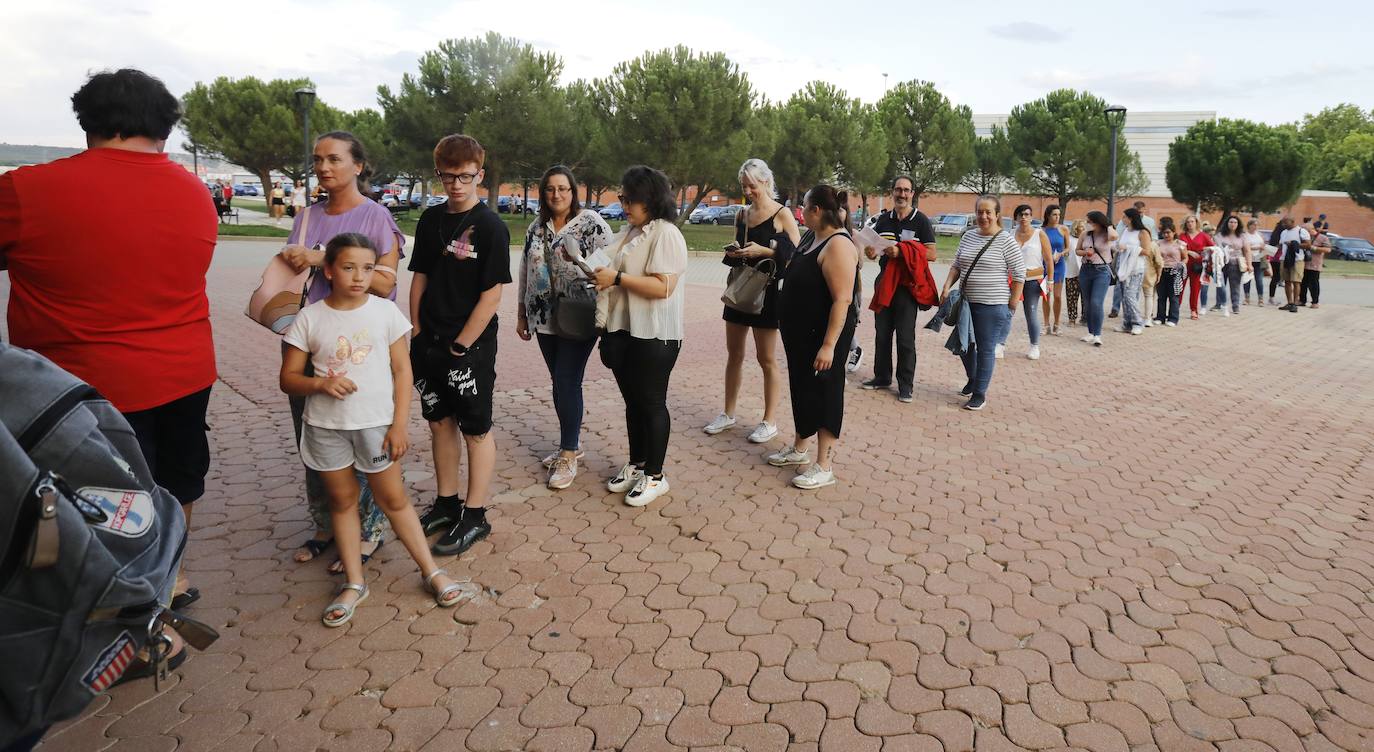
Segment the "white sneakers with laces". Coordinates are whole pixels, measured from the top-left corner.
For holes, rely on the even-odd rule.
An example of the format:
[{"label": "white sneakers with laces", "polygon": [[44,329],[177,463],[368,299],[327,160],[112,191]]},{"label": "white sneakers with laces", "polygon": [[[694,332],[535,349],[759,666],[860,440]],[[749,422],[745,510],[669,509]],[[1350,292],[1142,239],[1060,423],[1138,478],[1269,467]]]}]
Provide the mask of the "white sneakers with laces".
[{"label": "white sneakers with laces", "polygon": [[812,490],[835,484],[836,480],[833,471],[823,469],[817,464],[813,464],[806,470],[792,479],[792,484],[799,489]]},{"label": "white sneakers with laces", "polygon": [[670,490],[669,484],[666,476],[655,479],[641,473],[637,477],[636,485],[626,495],[624,500],[627,505],[634,507],[642,507],[647,505]]},{"label": "white sneakers with laces", "polygon": [[623,493],[631,490],[636,484],[639,478],[644,476],[641,469],[630,463],[626,463],[615,476],[608,480],[607,485],[608,490],[615,493]]},{"label": "white sneakers with laces", "polygon": [[766,421],[759,423],[749,436],[748,439],[751,443],[759,444],[768,442],[778,435],[778,426]]},{"label": "white sneakers with laces", "polygon": [[782,467],[796,465],[804,465],[810,462],[809,452],[803,451],[799,451],[793,446],[789,446],[768,456],[766,461],[771,465],[777,467]]},{"label": "white sneakers with laces", "polygon": [[707,425],[703,428],[704,432],[710,435],[715,435],[720,433],[729,428],[733,427],[737,422],[736,418],[725,413],[721,413]]},{"label": "white sneakers with laces", "polygon": [[1035,360],[1039,360],[1041,353],[1039,345],[1031,345],[1027,355],[1028,359]]}]

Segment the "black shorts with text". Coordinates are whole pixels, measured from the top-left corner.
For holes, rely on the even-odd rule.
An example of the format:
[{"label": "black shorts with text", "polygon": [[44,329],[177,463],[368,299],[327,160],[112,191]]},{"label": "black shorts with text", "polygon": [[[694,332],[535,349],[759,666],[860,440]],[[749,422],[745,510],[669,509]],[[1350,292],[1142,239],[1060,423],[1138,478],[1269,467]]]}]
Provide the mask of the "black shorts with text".
[{"label": "black shorts with text", "polygon": [[454,417],[463,435],[476,436],[487,434],[492,426],[493,401],[497,340],[493,331],[484,334],[463,356],[455,356],[449,350],[449,343],[422,333],[411,341],[411,361],[415,388],[419,392],[422,418],[431,423]]}]

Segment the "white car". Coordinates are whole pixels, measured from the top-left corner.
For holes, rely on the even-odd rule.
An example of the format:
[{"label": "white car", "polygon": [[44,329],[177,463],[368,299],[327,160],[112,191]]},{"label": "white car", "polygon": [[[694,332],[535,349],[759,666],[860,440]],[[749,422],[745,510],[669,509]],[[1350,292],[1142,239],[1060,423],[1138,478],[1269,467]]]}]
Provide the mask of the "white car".
[{"label": "white car", "polygon": [[936,235],[955,236],[960,235],[974,225],[973,214],[950,213],[939,216],[933,224],[933,230]]}]

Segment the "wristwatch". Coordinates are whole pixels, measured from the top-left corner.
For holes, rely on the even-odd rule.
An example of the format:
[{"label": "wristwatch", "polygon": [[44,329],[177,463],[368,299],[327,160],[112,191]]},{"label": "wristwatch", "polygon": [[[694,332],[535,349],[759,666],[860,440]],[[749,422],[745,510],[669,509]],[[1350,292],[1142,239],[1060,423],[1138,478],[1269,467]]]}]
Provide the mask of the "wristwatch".
[{"label": "wristwatch", "polygon": [[613,282],[613,286],[621,286],[621,278],[623,274],[623,271],[618,271],[615,277]]},{"label": "wristwatch", "polygon": [[465,356],[468,352],[469,348],[455,341],[449,345],[449,352],[453,355],[459,357]]}]

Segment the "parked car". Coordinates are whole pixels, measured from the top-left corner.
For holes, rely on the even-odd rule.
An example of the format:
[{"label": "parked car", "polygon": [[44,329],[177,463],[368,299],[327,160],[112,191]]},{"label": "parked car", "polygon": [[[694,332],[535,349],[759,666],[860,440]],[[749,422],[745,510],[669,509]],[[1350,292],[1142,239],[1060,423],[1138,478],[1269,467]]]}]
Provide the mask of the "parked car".
[{"label": "parked car", "polygon": [[425,207],[431,207],[443,204],[447,201],[447,195],[430,195],[425,203]]},{"label": "parked car", "polygon": [[972,214],[950,213],[941,215],[933,222],[933,230],[936,235],[955,236],[960,235],[974,224]]},{"label": "parked car", "polygon": [[1328,257],[1335,259],[1342,259],[1354,261],[1374,262],[1374,245],[1367,240],[1361,238],[1345,237],[1337,237],[1332,239],[1332,250]]},{"label": "parked car", "polygon": [[689,216],[687,221],[691,224],[701,224],[705,222],[711,211],[714,207],[704,204],[700,204]]},{"label": "parked car", "polygon": [[730,205],[714,207],[706,219],[706,223],[717,225],[735,224],[737,214],[744,208],[743,205],[735,204]]},{"label": "parked car", "polygon": [[234,184],[234,195],[239,196],[257,196],[262,194],[256,185],[249,184]]},{"label": "parked car", "polygon": [[624,220],[627,218],[624,210],[622,206],[619,202],[615,202],[599,210],[599,212],[604,219],[611,220]]}]

